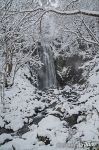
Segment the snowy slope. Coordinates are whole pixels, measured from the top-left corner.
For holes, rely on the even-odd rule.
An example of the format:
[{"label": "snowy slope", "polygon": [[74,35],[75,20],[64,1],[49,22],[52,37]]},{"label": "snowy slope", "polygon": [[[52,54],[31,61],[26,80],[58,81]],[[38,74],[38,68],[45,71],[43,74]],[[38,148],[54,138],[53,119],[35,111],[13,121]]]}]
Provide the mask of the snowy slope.
[{"label": "snowy slope", "polygon": [[21,150],[27,150],[25,149],[32,150],[30,149],[39,150],[45,150],[64,149],[71,150],[77,147],[81,150],[84,145],[84,150],[89,145],[93,144],[94,145],[99,144],[99,85],[99,60],[98,56],[91,60],[86,62],[82,67],[85,68],[85,73],[89,68],[88,78],[86,84],[80,86],[80,85],[67,86],[63,89],[50,89],[46,92],[37,90],[30,82],[25,75],[29,75],[29,71],[27,67],[21,68],[16,75],[15,82],[14,86],[10,89],[6,89],[5,101],[5,105],[3,110],[1,110],[0,117],[0,148],[3,150],[14,150],[12,149]]}]

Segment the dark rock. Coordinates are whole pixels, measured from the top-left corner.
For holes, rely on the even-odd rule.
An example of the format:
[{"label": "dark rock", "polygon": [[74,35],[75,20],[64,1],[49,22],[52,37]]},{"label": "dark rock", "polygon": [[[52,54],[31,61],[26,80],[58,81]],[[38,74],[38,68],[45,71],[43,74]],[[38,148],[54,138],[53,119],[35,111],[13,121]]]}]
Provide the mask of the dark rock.
[{"label": "dark rock", "polygon": [[11,141],[13,140],[11,139],[5,139],[3,143],[0,143],[0,146],[5,144],[6,143],[10,142]]},{"label": "dark rock", "polygon": [[59,107],[55,110],[62,114],[64,112],[61,111],[61,107]]},{"label": "dark rock", "polygon": [[27,123],[25,123],[24,126],[17,131],[16,135],[21,136],[25,133],[26,133],[31,130],[29,128],[28,126],[30,125]]},{"label": "dark rock", "polygon": [[40,113],[42,111],[41,108],[42,107],[35,107],[35,113]]},{"label": "dark rock", "polygon": [[42,96],[42,92],[40,91],[37,93],[41,96]]},{"label": "dark rock", "polygon": [[49,108],[54,108],[57,104],[57,102],[53,102],[53,103],[49,105]]},{"label": "dark rock", "polygon": [[3,133],[5,133],[10,134],[15,132],[11,129],[7,129],[3,127],[1,128],[0,126],[0,135]]},{"label": "dark rock", "polygon": [[64,98],[66,98],[68,102],[77,102],[80,97],[80,94],[76,93],[78,92],[73,92],[71,89],[69,92],[63,91],[62,93]]},{"label": "dark rock", "polygon": [[41,141],[45,143],[45,145],[49,145],[51,140],[46,136],[47,137],[41,136],[40,137],[37,133],[37,138],[40,142]]},{"label": "dark rock", "polygon": [[42,116],[37,116],[33,118],[33,124],[38,125],[38,123],[46,116],[40,115]]},{"label": "dark rock", "polygon": [[52,115],[60,119],[62,118],[62,115],[60,113],[56,112],[49,115]]},{"label": "dark rock", "polygon": [[[82,75],[83,71],[83,69],[79,69],[79,65],[80,67],[83,61],[83,58],[81,56],[75,55],[74,55],[70,57],[64,57],[63,55],[59,55],[56,59],[55,61],[56,75],[57,80],[59,85],[61,86],[65,86],[67,84],[83,84],[85,81]],[[62,70],[65,68],[65,71]]]},{"label": "dark rock", "polygon": [[40,113],[44,116],[46,116],[48,114],[47,111],[48,110],[44,110]]},{"label": "dark rock", "polygon": [[81,112],[77,113],[79,114],[73,114],[65,119],[70,127],[71,127],[76,124],[77,124],[78,115],[79,117],[81,114]]},{"label": "dark rock", "polygon": [[42,98],[40,96],[36,96],[36,98],[38,101]]},{"label": "dark rock", "polygon": [[97,69],[96,72],[99,72],[99,69]]}]

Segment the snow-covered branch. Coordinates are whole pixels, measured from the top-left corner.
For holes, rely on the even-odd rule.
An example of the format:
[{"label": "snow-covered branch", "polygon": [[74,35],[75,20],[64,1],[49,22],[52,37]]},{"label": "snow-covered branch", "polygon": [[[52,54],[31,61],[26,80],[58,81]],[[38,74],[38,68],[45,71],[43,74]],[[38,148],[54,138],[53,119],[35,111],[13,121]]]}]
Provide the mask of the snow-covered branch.
[{"label": "snow-covered branch", "polygon": [[47,9],[47,10],[43,8],[39,7],[41,8],[33,9],[35,10],[30,10],[16,11],[9,11],[7,12],[13,14],[17,13],[15,14],[20,13],[27,13],[31,12],[31,13],[36,11],[40,11],[41,10],[46,12],[46,13],[50,12],[55,13],[61,15],[78,15],[78,14],[82,15],[80,14],[88,16],[99,17],[99,11],[93,11],[89,10],[91,11],[82,9],[78,10],[77,8],[77,10],[67,11],[61,11],[54,9]]},{"label": "snow-covered branch", "polygon": [[[12,15],[18,14],[22,13],[20,14],[29,13],[31,12],[32,13],[38,11],[43,11],[45,10],[41,7],[38,8],[29,10],[21,10],[23,11],[15,10],[10,10],[6,12]],[[3,13],[5,10],[2,10]]]},{"label": "snow-covered branch", "polygon": [[86,42],[98,45],[99,47],[99,42],[97,41],[92,40],[87,38],[82,35],[80,38],[80,35],[75,31],[74,31],[67,29],[69,30],[65,30],[65,32],[68,32],[75,35],[76,37],[86,41]]},{"label": "snow-covered branch", "polygon": [[98,17],[99,17],[99,11],[95,11],[83,10],[84,9],[79,10],[67,11],[60,11],[52,9],[45,11],[47,12],[51,12],[61,15],[76,15],[80,14],[89,16]]}]

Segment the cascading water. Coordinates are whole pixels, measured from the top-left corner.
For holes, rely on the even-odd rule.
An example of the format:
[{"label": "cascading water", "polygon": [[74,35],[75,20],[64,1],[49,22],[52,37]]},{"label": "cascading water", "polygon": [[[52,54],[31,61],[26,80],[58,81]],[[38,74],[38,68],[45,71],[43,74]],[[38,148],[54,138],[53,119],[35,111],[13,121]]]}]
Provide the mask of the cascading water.
[{"label": "cascading water", "polygon": [[56,87],[56,76],[54,62],[53,58],[53,54],[52,50],[50,46],[46,45],[43,46],[39,45],[38,51],[39,49],[39,54],[41,61],[43,64],[43,65],[39,71],[38,74],[39,85],[39,89],[43,90],[46,89],[53,87]]}]

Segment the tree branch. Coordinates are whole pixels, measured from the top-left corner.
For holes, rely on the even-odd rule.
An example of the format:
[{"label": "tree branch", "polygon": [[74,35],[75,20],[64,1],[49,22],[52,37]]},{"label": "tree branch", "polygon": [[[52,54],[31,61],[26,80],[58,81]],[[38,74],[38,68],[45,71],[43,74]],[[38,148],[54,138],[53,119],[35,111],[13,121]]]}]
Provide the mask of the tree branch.
[{"label": "tree branch", "polygon": [[66,11],[60,11],[56,10],[52,9],[54,10],[51,9],[46,11],[47,12],[51,12],[62,15],[75,15],[80,14],[89,16],[98,17],[99,17],[99,11],[95,11],[83,10],[84,9],[80,10]]},{"label": "tree branch", "polygon": [[[14,13],[17,13],[18,14],[18,13],[29,13],[29,12],[35,12],[35,11],[39,11],[39,10],[45,11],[47,14],[48,12],[52,12],[60,15],[78,15],[78,14],[86,15],[87,16],[99,17],[99,11],[89,11],[89,10],[84,10],[84,9],[81,9],[81,10],[72,10],[72,11],[60,11],[55,9],[49,9],[49,10],[46,10],[42,8],[41,7],[34,10],[24,10],[24,11],[8,11],[8,13],[13,13],[14,14]],[[44,13],[44,14],[46,14]],[[3,10],[4,11],[4,10]]]}]

